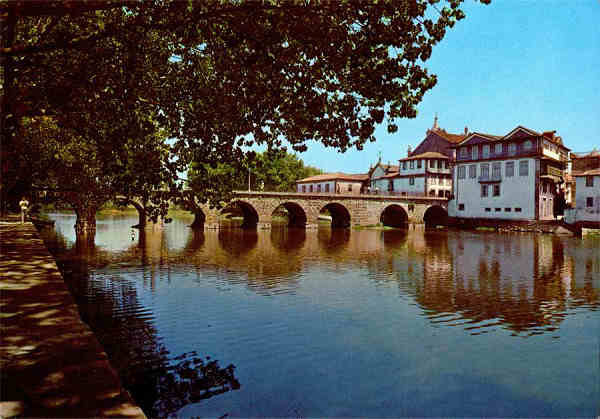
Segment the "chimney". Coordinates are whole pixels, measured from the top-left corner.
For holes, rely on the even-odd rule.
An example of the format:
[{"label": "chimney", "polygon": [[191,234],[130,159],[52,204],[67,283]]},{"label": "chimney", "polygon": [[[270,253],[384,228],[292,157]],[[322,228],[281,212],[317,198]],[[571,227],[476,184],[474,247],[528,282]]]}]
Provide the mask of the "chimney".
[{"label": "chimney", "polygon": [[437,123],[438,119],[437,114],[436,112],[434,119],[434,123],[432,129],[433,130],[439,129],[438,128],[438,121]]},{"label": "chimney", "polygon": [[469,127],[465,126],[464,131],[464,135],[468,135],[468,128]]},{"label": "chimney", "polygon": [[407,153],[407,157],[410,157],[412,150],[411,146],[409,145],[408,144]]}]

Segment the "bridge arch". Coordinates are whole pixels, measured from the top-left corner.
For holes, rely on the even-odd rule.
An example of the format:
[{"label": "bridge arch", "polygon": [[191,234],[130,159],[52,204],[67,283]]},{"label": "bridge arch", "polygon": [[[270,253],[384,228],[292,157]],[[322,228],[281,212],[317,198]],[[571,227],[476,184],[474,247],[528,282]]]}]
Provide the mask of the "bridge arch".
[{"label": "bridge arch", "polygon": [[271,216],[277,215],[279,213],[284,213],[287,218],[287,227],[300,227],[305,228],[307,221],[307,217],[306,212],[303,207],[299,204],[294,202],[283,202],[274,209]]},{"label": "bridge arch", "polygon": [[327,211],[331,217],[331,228],[346,228],[350,227],[351,223],[351,218],[350,211],[343,205],[339,203],[333,202],[325,205],[321,208],[320,213]]},{"label": "bridge arch", "polygon": [[380,216],[380,222],[385,226],[393,227],[397,228],[406,227],[409,221],[409,217],[405,209],[401,205],[397,204],[391,204],[384,208]]},{"label": "bridge arch", "polygon": [[447,210],[443,207],[439,205],[430,205],[425,211],[423,215],[423,220],[426,227],[435,227],[439,225],[447,225],[447,219],[448,215]]},{"label": "bridge arch", "polygon": [[259,215],[256,209],[250,203],[241,200],[237,200],[232,202],[228,205],[220,212],[221,216],[225,215],[227,213],[236,213],[240,214],[243,218],[240,228],[251,229],[256,228],[259,221]]}]

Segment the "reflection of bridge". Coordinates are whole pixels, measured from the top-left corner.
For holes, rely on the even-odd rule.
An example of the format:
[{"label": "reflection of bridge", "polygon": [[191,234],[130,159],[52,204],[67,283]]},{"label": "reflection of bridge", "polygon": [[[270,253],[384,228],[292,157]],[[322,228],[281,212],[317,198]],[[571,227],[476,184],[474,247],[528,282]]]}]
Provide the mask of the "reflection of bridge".
[{"label": "reflection of bridge", "polygon": [[[361,195],[323,194],[310,194],[296,193],[235,191],[235,197],[225,209],[236,207],[242,212],[244,219],[242,227],[263,229],[270,228],[274,213],[284,207],[288,214],[289,226],[300,227],[316,227],[319,214],[326,210],[331,216],[331,227],[367,226],[381,223],[396,227],[408,224],[444,224],[447,214],[447,199],[432,197],[408,197]],[[219,217],[222,211],[212,209],[207,205],[193,205],[195,216],[194,225],[210,229],[219,228]]]}]

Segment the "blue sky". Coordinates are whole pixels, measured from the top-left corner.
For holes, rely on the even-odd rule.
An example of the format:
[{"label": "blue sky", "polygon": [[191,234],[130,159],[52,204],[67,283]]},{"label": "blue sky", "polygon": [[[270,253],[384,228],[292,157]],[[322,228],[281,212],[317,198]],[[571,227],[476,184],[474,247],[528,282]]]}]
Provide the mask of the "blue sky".
[{"label": "blue sky", "polygon": [[472,131],[504,135],[519,124],[537,131],[556,130],[571,151],[589,151],[600,146],[600,0],[492,0],[491,5],[483,5],[472,0],[466,0],[463,9],[468,16],[448,31],[441,43],[436,46],[425,66],[439,77],[437,85],[427,93],[419,106],[417,118],[397,120],[398,132],[389,135],[383,124],[376,132],[377,142],[366,144],[362,151],[352,150],[342,154],[312,142],[307,152],[299,154],[306,164],[318,167],[328,172],[341,171],[351,173],[366,172],[371,164],[376,163],[380,150],[383,162],[395,162],[406,155],[408,144],[414,149],[423,139],[437,112],[439,126],[452,133],[462,133],[466,125]]}]

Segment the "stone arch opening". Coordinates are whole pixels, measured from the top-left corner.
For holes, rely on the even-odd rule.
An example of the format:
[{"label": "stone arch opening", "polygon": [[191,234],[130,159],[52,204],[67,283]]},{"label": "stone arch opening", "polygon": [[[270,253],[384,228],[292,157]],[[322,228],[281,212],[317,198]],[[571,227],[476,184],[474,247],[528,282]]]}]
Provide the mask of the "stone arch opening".
[{"label": "stone arch opening", "polygon": [[243,201],[235,201],[231,203],[220,212],[219,224],[223,227],[237,227],[247,229],[255,229],[258,223],[259,217],[258,213],[252,205]]},{"label": "stone arch opening", "polygon": [[305,228],[307,221],[306,211],[298,204],[293,202],[286,202],[279,205],[272,213],[272,224],[276,224],[281,226]]},{"label": "stone arch opening", "polygon": [[321,208],[319,215],[319,219],[324,220],[328,220],[327,216],[331,218],[331,222],[330,224],[331,228],[346,228],[350,227],[351,219],[349,211],[346,207],[338,203],[330,203]]},{"label": "stone arch opening", "polygon": [[408,222],[408,214],[401,205],[393,204],[386,207],[381,214],[380,218],[380,222],[385,226],[397,228],[402,228],[407,226]]},{"label": "stone arch opening", "polygon": [[426,227],[431,227],[442,226],[447,225],[447,221],[448,215],[447,211],[442,207],[438,205],[433,205],[428,208],[425,212],[423,218]]}]

